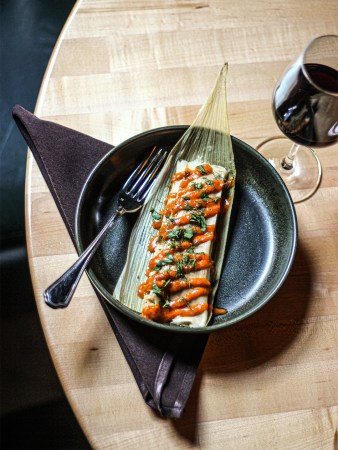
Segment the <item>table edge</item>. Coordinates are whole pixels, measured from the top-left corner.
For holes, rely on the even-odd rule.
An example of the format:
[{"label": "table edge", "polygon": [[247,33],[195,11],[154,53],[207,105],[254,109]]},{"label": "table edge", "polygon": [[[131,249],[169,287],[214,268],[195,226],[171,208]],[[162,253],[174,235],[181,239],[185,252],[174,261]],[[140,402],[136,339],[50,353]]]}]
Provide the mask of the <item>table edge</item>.
[{"label": "table edge", "polygon": [[[31,243],[31,193],[30,188],[32,180],[32,170],[34,158],[28,146],[27,151],[26,173],[25,182],[25,202],[24,206],[25,212],[25,229],[27,253],[28,257],[28,262],[32,285],[39,318],[45,338],[46,344],[63,391],[75,415],[78,422],[88,441],[90,440],[85,425],[82,421],[81,416],[76,406],[69,395],[62,379],[59,374],[58,368],[58,364],[54,357],[52,348],[48,339],[45,326],[44,319],[40,311],[39,305],[37,301],[37,287],[34,278],[34,268],[32,263],[33,257],[33,249]],[[42,109],[49,81],[61,46],[65,35],[83,1],[84,0],[76,0],[74,5],[61,30],[51,54],[42,80],[34,110],[34,114],[38,117],[41,117]]]}]

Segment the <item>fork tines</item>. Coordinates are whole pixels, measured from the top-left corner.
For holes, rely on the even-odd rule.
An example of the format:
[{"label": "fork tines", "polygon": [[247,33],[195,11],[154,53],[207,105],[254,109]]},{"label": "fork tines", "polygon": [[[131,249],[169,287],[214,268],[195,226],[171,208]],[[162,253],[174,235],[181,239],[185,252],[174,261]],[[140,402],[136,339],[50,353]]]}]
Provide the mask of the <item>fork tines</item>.
[{"label": "fork tines", "polygon": [[166,158],[168,151],[162,148],[158,150],[155,146],[146,160],[140,164],[128,179],[123,188],[123,189],[128,196],[134,197],[138,195],[137,201],[143,201],[146,197],[150,191],[156,178],[156,176],[162,166],[163,163]]}]

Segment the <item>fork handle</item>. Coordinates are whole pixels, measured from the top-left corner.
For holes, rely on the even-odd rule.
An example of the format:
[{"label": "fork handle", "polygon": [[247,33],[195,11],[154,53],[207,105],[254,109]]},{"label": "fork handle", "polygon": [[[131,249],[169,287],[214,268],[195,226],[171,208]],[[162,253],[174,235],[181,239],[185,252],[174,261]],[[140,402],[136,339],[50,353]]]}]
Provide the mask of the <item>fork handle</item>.
[{"label": "fork handle", "polygon": [[110,229],[116,218],[122,215],[126,212],[122,207],[119,207],[111,217],[96,237],[71,267],[45,290],[44,294],[44,299],[46,304],[54,309],[59,308],[64,308],[68,306],[79,282],[83,273],[97,249],[106,236],[108,230]]}]

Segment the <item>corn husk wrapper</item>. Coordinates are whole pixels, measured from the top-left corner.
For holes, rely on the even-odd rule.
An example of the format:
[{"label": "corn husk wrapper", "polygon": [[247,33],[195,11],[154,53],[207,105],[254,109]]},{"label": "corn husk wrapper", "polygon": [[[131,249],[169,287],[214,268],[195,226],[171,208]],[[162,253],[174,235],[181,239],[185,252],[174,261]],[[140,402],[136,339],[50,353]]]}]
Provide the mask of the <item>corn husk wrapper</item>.
[{"label": "corn husk wrapper", "polygon": [[[152,255],[147,248],[151,237],[157,233],[152,226],[153,221],[150,210],[153,208],[157,211],[162,209],[170,188],[171,178],[176,171],[177,163],[182,160],[191,161],[199,160],[203,162],[224,167],[229,177],[235,178],[235,167],[231,139],[229,132],[226,97],[226,85],[227,63],[222,68],[214,87],[207,101],[202,107],[193,123],[173,148],[145,204],[133,229],[130,239],[126,264],[113,293],[114,298],[133,310],[138,312],[142,312],[143,300],[136,295],[139,284],[145,281],[145,272]],[[217,242],[214,246],[212,257],[215,263],[215,270],[213,278],[213,287],[210,297],[211,303],[214,298],[222,268],[231,211],[231,206],[226,214],[218,218],[223,222],[216,227],[219,231],[216,237]],[[230,197],[234,196],[234,187],[230,192]]]}]

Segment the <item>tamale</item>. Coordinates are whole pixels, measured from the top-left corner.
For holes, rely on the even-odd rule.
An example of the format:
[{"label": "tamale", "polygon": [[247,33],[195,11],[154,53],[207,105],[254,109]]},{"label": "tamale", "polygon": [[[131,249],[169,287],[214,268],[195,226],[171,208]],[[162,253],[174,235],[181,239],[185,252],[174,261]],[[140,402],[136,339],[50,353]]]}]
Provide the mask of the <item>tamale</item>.
[{"label": "tamale", "polygon": [[[170,311],[170,302],[174,299],[163,296],[162,284],[153,283],[147,293],[142,293],[146,303],[138,295],[146,273],[150,274],[148,265],[153,256],[148,250],[149,240],[149,232],[152,228],[155,214],[162,209],[170,190],[174,192],[177,186],[172,180],[175,173],[186,169],[194,171],[198,167],[206,165],[213,168],[226,186],[226,198],[227,208],[218,220],[217,245],[205,244],[204,250],[199,252],[211,256],[212,248],[213,271],[210,277],[210,267],[203,277],[190,277],[209,279],[210,285],[204,292],[203,303],[211,306],[221,272],[224,255],[235,182],[235,167],[227,116],[226,89],[227,64],[225,64],[206,103],[201,109],[192,125],[186,131],[171,151],[166,163],[151,192],[139,216],[132,232],[129,244],[126,264],[113,294],[115,298],[125,305],[134,310],[141,313],[147,302],[159,304],[161,308],[165,307]],[[194,326],[206,326],[213,309],[208,306],[197,319],[188,320],[183,316],[177,315],[170,321],[179,325]],[[194,306],[201,303],[200,299],[190,301],[184,306],[193,310]],[[200,208],[194,206],[190,215],[194,213],[197,222]],[[173,266],[173,254],[168,252],[168,267]],[[188,283],[187,288],[180,293],[180,297],[186,297],[188,292],[191,288]],[[179,259],[185,258],[186,262],[189,253],[183,252]],[[193,229],[193,220],[189,224],[188,233]],[[159,245],[158,253],[162,251]]]}]

